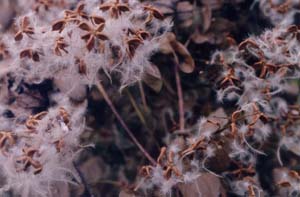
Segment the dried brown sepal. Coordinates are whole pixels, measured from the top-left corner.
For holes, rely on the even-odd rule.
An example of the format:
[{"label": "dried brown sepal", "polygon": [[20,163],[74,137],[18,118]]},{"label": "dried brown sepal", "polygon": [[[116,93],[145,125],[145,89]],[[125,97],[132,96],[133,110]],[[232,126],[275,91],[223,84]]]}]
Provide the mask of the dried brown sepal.
[{"label": "dried brown sepal", "polygon": [[41,120],[49,113],[47,111],[43,111],[39,113],[34,115],[33,118],[33,119],[37,120]]},{"label": "dried brown sepal", "polygon": [[236,40],[232,37],[231,36],[227,36],[226,38],[226,42],[227,42],[229,46],[236,46],[237,44]]},{"label": "dried brown sepal", "polygon": [[33,50],[32,56],[32,60],[36,62],[39,62],[40,60],[40,58],[38,52],[34,51]]},{"label": "dried brown sepal", "polygon": [[294,25],[292,25],[287,28],[287,32],[292,33],[296,33],[298,30],[298,26]]},{"label": "dried brown sepal", "polygon": [[20,52],[20,58],[25,58],[26,57],[31,58],[32,56],[32,54],[31,49],[26,49]]},{"label": "dried brown sepal", "polygon": [[154,18],[158,19],[159,20],[164,20],[165,17],[164,17],[163,13],[162,13],[156,8],[152,6],[148,5],[146,5],[145,7],[144,5],[144,10],[149,12],[148,16],[145,21],[145,24],[150,24]]},{"label": "dried brown sepal", "polygon": [[169,166],[167,168],[163,173],[164,178],[168,180],[168,178],[169,180],[172,174],[172,168],[173,167]]},{"label": "dried brown sepal", "polygon": [[86,48],[89,50],[87,51],[91,51],[94,47],[95,43],[95,37],[92,35],[91,34],[88,40],[87,39]]},{"label": "dried brown sepal", "polygon": [[290,10],[291,6],[291,1],[289,0],[287,0],[280,4],[275,4],[274,5],[273,0],[268,0],[269,5],[270,3],[271,8],[277,11],[278,13],[283,14],[284,14]]},{"label": "dried brown sepal", "polygon": [[130,11],[130,9],[127,4],[117,4],[116,6],[119,11],[121,12],[125,12]]},{"label": "dried brown sepal", "polygon": [[0,131],[0,148],[3,155],[6,156],[8,155],[7,151],[7,147],[6,147],[7,145],[11,146],[15,144],[15,140],[13,135],[12,132],[2,131]]},{"label": "dried brown sepal", "polygon": [[4,131],[0,131],[0,146],[2,149],[4,145],[7,140],[10,145],[14,145],[15,143],[14,137],[13,136],[11,132]]},{"label": "dried brown sepal", "polygon": [[279,183],[277,183],[278,186],[283,187],[291,187],[291,183],[287,181],[283,181]]},{"label": "dried brown sepal", "polygon": [[135,54],[136,49],[143,43],[142,40],[141,40],[138,38],[131,38],[133,39],[129,39],[127,42],[127,52],[130,58],[132,58]]},{"label": "dried brown sepal", "polygon": [[259,49],[259,46],[255,43],[256,42],[250,39],[246,39],[246,40],[240,43],[238,47],[239,50],[243,50],[246,49],[247,46],[249,45],[249,46],[254,48]]},{"label": "dried brown sepal", "polygon": [[149,5],[145,6],[144,5],[144,10],[147,11],[149,11],[151,15],[152,15],[156,18],[160,20],[164,20],[164,18],[165,18],[163,13],[161,11],[154,7]]},{"label": "dried brown sepal", "polygon": [[64,146],[65,144],[63,140],[64,139],[59,139],[61,140],[57,140],[52,143],[55,145],[57,152],[61,152],[61,150]]},{"label": "dried brown sepal", "polygon": [[148,32],[142,29],[140,29],[136,31],[132,29],[129,28],[128,31],[128,35],[133,35],[137,37],[142,40],[145,40],[151,37],[151,34]]},{"label": "dried brown sepal", "polygon": [[220,86],[223,88],[229,84],[229,85],[234,86],[238,86],[240,82],[240,81],[235,75],[235,70],[233,68],[229,68],[228,73],[220,83]]},{"label": "dried brown sepal", "polygon": [[105,23],[105,19],[102,17],[93,15],[91,16],[90,17],[90,18],[93,24],[95,25],[99,25],[103,23]]},{"label": "dried brown sepal", "polygon": [[120,1],[118,0],[114,1],[116,2],[110,3],[105,3],[101,5],[100,5],[99,9],[104,12],[109,11],[111,17],[116,19],[120,17],[119,16],[123,13],[121,12],[125,12],[130,11],[130,9],[128,5],[128,4],[118,2]]},{"label": "dried brown sepal", "polygon": [[59,20],[53,23],[52,27],[52,31],[57,31],[62,32],[66,24],[66,20],[64,19],[60,20]]},{"label": "dried brown sepal", "polygon": [[271,64],[266,63],[263,59],[262,61],[259,61],[254,64],[253,65],[253,66],[255,69],[260,71],[259,77],[262,78],[266,77],[268,74],[272,74],[275,73],[278,68],[278,66]]},{"label": "dried brown sepal", "polygon": [[106,12],[104,11],[108,11],[111,7],[111,4],[102,4],[104,5],[100,5],[99,8],[100,10]]},{"label": "dried brown sepal", "polygon": [[20,31],[16,33],[14,37],[15,41],[19,41],[22,40],[23,36],[23,33]]},{"label": "dried brown sepal", "polygon": [[82,59],[76,58],[75,63],[78,67],[78,70],[79,74],[86,75],[87,73],[87,68],[86,64]]},{"label": "dried brown sepal", "polygon": [[43,7],[45,11],[48,11],[50,7],[54,5],[53,1],[49,0],[36,0],[36,2],[34,6],[33,5],[33,10],[37,12],[39,12],[42,7]]},{"label": "dried brown sepal", "polygon": [[4,59],[9,57],[10,56],[7,46],[2,42],[0,42],[0,61]]},{"label": "dried brown sepal", "polygon": [[27,147],[22,149],[23,153],[23,155],[17,158],[16,161],[18,163],[22,163],[23,165],[23,167],[16,171],[26,171],[31,165],[34,169],[34,172],[32,173],[36,174],[40,173],[42,171],[43,167],[39,161],[33,159],[33,156],[38,153],[38,150],[30,147]]},{"label": "dried brown sepal", "polygon": [[254,189],[255,188],[251,185],[248,185],[248,193],[249,197],[255,197],[256,195]]},{"label": "dried brown sepal", "polygon": [[60,107],[59,110],[59,114],[62,118],[63,121],[67,126],[70,122],[70,116],[66,109],[62,107]]},{"label": "dried brown sepal", "polygon": [[82,30],[86,31],[90,31],[91,29],[91,27],[85,22],[83,22],[79,24],[78,27]]},{"label": "dried brown sepal", "polygon": [[104,41],[105,40],[109,40],[108,36],[102,33],[96,33],[96,37],[99,39]]},{"label": "dried brown sepal", "polygon": [[139,174],[144,177],[150,177],[151,175],[151,173],[153,169],[153,167],[148,165],[149,166],[144,166],[140,169]]},{"label": "dried brown sepal", "polygon": [[20,26],[20,30],[16,33],[14,37],[15,41],[19,41],[23,39],[23,34],[26,34],[28,36],[32,35],[33,33],[34,35],[34,31],[33,27],[30,27],[30,21],[28,17],[26,16],[22,18]]},{"label": "dried brown sepal", "polygon": [[290,177],[297,179],[300,179],[299,173],[296,171],[292,170],[291,169],[288,173]]},{"label": "dried brown sepal", "polygon": [[68,51],[64,48],[68,47],[68,44],[66,44],[63,37],[58,37],[56,40],[55,44],[54,53],[58,56],[62,56],[62,52],[60,51],[64,51],[67,55],[68,53]]},{"label": "dried brown sepal", "polygon": [[106,23],[101,23],[101,24],[97,26],[96,31],[97,32],[102,32],[104,30],[105,24]]},{"label": "dried brown sepal", "polygon": [[162,163],[163,158],[166,154],[166,149],[167,151],[166,147],[162,147],[160,151],[160,153],[157,159],[157,163],[161,165]]},{"label": "dried brown sepal", "polygon": [[77,19],[75,18],[81,17],[85,19],[88,19],[89,18],[85,11],[84,12],[85,4],[83,3],[79,3],[76,8],[75,10],[65,10],[65,18],[68,19]]},{"label": "dried brown sepal", "polygon": [[36,62],[37,62],[41,59],[39,59],[39,55],[38,52],[34,51],[31,49],[25,49],[21,51],[20,54],[20,58],[26,58],[26,57],[31,59]]}]

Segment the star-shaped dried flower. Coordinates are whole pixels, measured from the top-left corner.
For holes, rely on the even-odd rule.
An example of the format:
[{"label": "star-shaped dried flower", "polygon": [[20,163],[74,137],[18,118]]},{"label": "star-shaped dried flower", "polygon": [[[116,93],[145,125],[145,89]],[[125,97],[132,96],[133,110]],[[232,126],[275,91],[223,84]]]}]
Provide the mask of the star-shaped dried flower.
[{"label": "star-shaped dried flower", "polygon": [[30,35],[34,34],[34,28],[32,27],[30,27],[30,21],[28,17],[26,16],[24,17],[23,17],[20,23],[20,30],[15,34],[14,39],[17,41],[19,41],[23,39],[23,34],[25,34],[30,37]]},{"label": "star-shaped dried flower", "polygon": [[128,5],[124,3],[120,3],[120,2],[121,1],[117,0],[113,3],[107,3],[100,5],[99,9],[105,12],[108,11],[109,11],[112,18],[117,18],[115,19],[119,18],[119,16],[123,13],[121,12],[126,12],[130,10],[129,6]]},{"label": "star-shaped dried flower", "polygon": [[101,33],[103,30],[105,26],[105,23],[101,23],[95,28],[91,27],[90,25],[85,22],[83,22],[79,24],[79,28],[87,32],[86,34],[81,37],[82,39],[86,41],[86,46],[89,51],[90,51],[94,48],[96,39],[103,40],[101,41],[108,40],[108,36],[104,35],[106,34]]}]

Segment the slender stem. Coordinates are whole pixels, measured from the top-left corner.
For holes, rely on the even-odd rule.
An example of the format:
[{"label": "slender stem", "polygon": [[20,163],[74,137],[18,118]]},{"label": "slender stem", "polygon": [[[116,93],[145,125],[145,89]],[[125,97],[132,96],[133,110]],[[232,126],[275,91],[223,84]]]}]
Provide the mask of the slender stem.
[{"label": "slender stem", "polygon": [[126,89],[126,92],[132,105],[140,120],[144,126],[146,126],[146,122],[144,117],[137,104],[135,100],[132,95],[128,89]]},{"label": "slender stem", "polygon": [[141,96],[143,105],[144,106],[144,110],[147,110],[148,108],[145,94],[142,82],[140,80],[138,83]]},{"label": "slender stem", "polygon": [[185,122],[184,117],[184,106],[183,95],[182,91],[181,82],[180,78],[178,65],[176,63],[175,68],[175,74],[177,90],[178,98],[178,102],[179,118],[179,127],[180,131],[183,131],[185,126],[184,127]]},{"label": "slender stem", "polygon": [[156,162],[149,154],[144,148],[138,141],[126,124],[123,120],[119,114],[116,109],[106,92],[100,81],[98,84],[97,82],[97,87],[100,92],[103,96],[106,102],[109,106],[116,117],[120,123],[131,139],[134,143],[140,150],[150,162],[154,165],[156,165]]},{"label": "slender stem", "polygon": [[84,194],[81,196],[86,196],[91,197],[95,196],[91,193],[89,186],[89,185],[86,181],[83,174],[79,168],[78,167],[76,163],[74,162],[76,161],[73,161],[73,165],[78,174],[85,189]]}]

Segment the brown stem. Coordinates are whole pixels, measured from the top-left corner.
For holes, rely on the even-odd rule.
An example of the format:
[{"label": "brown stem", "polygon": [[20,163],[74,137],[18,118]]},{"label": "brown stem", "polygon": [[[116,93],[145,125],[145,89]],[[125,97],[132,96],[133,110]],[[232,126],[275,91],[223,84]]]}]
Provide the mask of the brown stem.
[{"label": "brown stem", "polygon": [[145,156],[152,164],[152,165],[156,165],[156,162],[149,154],[144,148],[138,141],[126,124],[123,120],[119,114],[116,109],[106,92],[100,81],[98,84],[97,82],[97,87],[100,92],[103,96],[106,102],[109,106],[116,117],[120,123],[131,139],[134,143],[140,150]]},{"label": "brown stem", "polygon": [[182,91],[181,82],[180,78],[178,65],[176,63],[175,68],[175,74],[177,90],[178,98],[178,102],[179,118],[179,127],[180,131],[183,131],[185,126],[184,127],[185,122],[184,117],[184,106],[183,95]]}]

